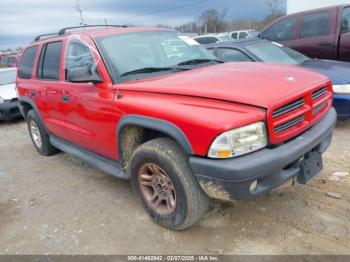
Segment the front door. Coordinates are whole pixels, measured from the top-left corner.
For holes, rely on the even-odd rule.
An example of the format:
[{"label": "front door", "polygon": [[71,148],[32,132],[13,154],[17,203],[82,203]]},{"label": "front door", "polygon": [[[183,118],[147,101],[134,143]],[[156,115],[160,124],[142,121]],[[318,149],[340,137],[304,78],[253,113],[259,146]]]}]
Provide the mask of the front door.
[{"label": "front door", "polygon": [[65,63],[66,80],[61,86],[63,94],[66,100],[65,102],[66,106],[65,112],[66,130],[65,139],[70,142],[84,148],[112,159],[117,159],[116,134],[116,124],[121,115],[116,107],[113,88],[108,84],[111,81],[102,75],[103,83],[96,84],[92,83],[70,83],[68,75],[75,70],[88,67],[93,68],[97,67],[97,71],[102,71],[98,69],[104,65],[99,56],[97,50],[92,50],[94,43],[79,39],[70,39],[67,45]]}]

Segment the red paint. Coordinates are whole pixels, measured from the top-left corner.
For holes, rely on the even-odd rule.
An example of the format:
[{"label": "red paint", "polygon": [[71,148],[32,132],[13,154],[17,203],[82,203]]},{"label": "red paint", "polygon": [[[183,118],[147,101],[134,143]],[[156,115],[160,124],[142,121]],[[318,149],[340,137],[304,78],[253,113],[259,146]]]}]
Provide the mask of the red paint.
[{"label": "red paint", "polygon": [[[323,99],[327,99],[329,105],[315,117],[309,117],[300,125],[279,135],[274,134],[273,129],[274,121],[271,117],[271,112],[275,109],[301,97],[308,98],[313,91],[327,85],[331,92],[331,87],[329,80],[323,76],[297,67],[252,63],[229,63],[205,67],[184,72],[180,72],[142,80],[122,83],[113,85],[107,70],[93,42],[94,36],[145,30],[161,30],[152,28],[127,28],[74,33],[88,43],[93,50],[94,57],[98,64],[98,68],[104,83],[94,85],[89,83],[83,84],[65,82],[64,59],[69,38],[64,37],[42,41],[31,45],[38,45],[40,51],[45,42],[63,41],[59,82],[36,80],[36,69],[40,53],[38,50],[33,73],[33,80],[17,79],[17,85],[20,96],[28,96],[33,99],[48,130],[53,134],[66,140],[112,159],[118,159],[116,129],[121,118],[129,114],[134,114],[152,117],[171,122],[182,130],[192,146],[195,155],[206,156],[209,148],[214,139],[223,132],[259,121],[267,122],[268,130],[271,143],[279,143],[296,136],[319,120],[330,107],[332,96],[330,91]],[[310,110],[314,105],[309,102],[301,113],[308,115]],[[61,99],[62,95],[70,95],[68,104]],[[36,91],[37,97],[31,97],[31,91]],[[291,75],[296,81],[287,80]],[[282,122],[286,119],[277,119]]]}]

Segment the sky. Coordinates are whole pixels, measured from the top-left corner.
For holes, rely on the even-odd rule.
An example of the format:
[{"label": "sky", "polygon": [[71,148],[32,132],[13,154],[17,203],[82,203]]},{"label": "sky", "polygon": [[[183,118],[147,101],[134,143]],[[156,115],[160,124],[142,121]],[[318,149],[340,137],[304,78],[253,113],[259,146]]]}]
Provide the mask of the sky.
[{"label": "sky", "polygon": [[[219,10],[228,9],[227,18],[230,20],[243,18],[262,19],[269,14],[269,10],[266,4],[266,0],[152,0],[80,0],[80,6],[83,13],[84,22],[88,24],[103,24],[105,18],[109,24],[136,24],[142,26],[147,26],[161,24],[175,26],[192,21],[204,10],[214,8]],[[78,25],[81,21],[79,13],[76,9],[77,0],[1,0],[0,9],[0,50],[24,46],[32,40],[38,34],[57,32],[60,28]],[[281,8],[286,8],[284,2]]]}]

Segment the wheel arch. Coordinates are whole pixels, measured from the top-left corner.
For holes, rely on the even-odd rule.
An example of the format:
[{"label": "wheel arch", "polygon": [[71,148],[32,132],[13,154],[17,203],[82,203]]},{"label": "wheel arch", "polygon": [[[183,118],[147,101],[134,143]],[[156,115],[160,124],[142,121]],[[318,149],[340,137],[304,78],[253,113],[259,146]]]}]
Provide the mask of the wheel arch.
[{"label": "wheel arch", "polygon": [[19,98],[19,109],[25,120],[27,116],[27,115],[30,110],[34,110],[37,115],[39,119],[40,123],[45,129],[47,132],[47,129],[42,119],[40,112],[32,99],[26,96],[23,96]]},{"label": "wheel arch", "polygon": [[[159,135],[154,137],[165,136],[170,138],[180,145],[184,152],[189,155],[193,155],[193,150],[191,145],[186,136],[180,128],[172,123],[167,121],[150,117],[139,115],[126,115],[119,121],[116,132],[117,141],[117,145],[119,156],[121,163],[125,163],[126,160],[123,152],[125,147],[123,144],[126,139],[124,137],[124,131],[128,128],[133,127],[135,132],[139,134],[142,133],[143,135],[143,130],[154,131]],[[143,141],[136,141],[135,147],[143,142],[146,142],[147,140]],[[130,158],[131,153],[129,153]],[[133,148],[133,150],[137,148]]]}]

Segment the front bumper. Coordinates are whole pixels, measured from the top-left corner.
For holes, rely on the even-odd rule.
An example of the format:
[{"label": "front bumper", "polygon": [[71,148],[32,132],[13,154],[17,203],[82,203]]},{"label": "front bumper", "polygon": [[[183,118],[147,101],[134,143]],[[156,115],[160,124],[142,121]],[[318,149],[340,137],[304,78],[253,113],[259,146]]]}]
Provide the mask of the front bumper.
[{"label": "front bumper", "polygon": [[12,101],[14,102],[5,102],[0,104],[0,121],[10,121],[21,117],[21,114],[18,107],[19,103],[16,101]]},{"label": "front bumper", "polygon": [[337,112],[338,116],[338,118],[350,118],[350,94],[334,94],[333,106],[334,106]]},{"label": "front bumper", "polygon": [[[242,200],[251,198],[265,192],[267,192],[293,178],[298,176],[301,172],[299,160],[312,151],[318,151],[322,153],[327,149],[331,142],[333,130],[335,126],[337,118],[336,112],[332,107],[325,117],[320,121],[302,134],[290,141],[282,145],[275,148],[268,148],[237,158],[221,160],[196,157],[190,157],[190,164],[197,179],[202,188],[209,197],[226,200]],[[252,193],[249,186],[255,181],[259,182],[256,188]]]}]

